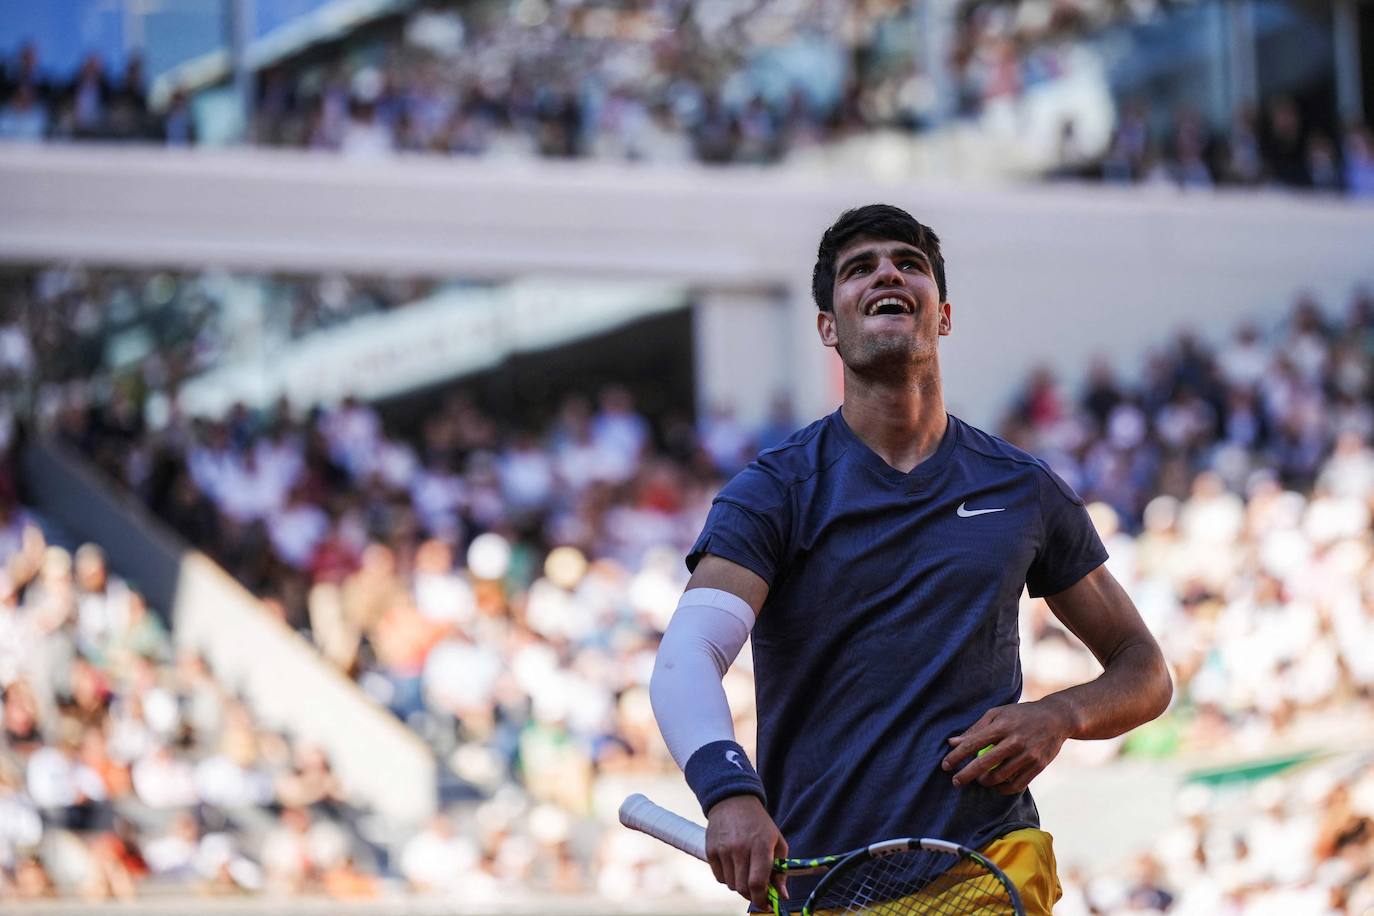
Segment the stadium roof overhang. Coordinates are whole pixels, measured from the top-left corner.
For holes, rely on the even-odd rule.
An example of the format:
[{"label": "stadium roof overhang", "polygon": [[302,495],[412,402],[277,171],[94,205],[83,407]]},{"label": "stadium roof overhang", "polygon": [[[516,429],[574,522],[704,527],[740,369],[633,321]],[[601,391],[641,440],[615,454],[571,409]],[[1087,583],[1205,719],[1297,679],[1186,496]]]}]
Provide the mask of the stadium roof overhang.
[{"label": "stadium roof overhang", "polygon": [[[261,70],[287,60],[316,45],[344,39],[360,27],[404,12],[418,5],[418,0],[330,0],[316,8],[292,18],[250,42],[245,51],[245,60],[250,70]],[[223,83],[232,76],[232,63],[229,50],[222,48],[186,61],[161,74],[154,80],[150,94],[155,105],[160,105],[178,88],[193,92]]]}]

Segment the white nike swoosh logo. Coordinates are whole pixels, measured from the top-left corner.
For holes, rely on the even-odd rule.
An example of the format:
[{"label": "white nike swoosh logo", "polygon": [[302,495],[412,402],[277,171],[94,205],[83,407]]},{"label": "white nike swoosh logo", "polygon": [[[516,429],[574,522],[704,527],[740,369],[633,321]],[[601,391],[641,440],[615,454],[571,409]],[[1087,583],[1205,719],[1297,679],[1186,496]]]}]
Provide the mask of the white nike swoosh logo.
[{"label": "white nike swoosh logo", "polygon": [[961,503],[956,510],[959,517],[966,518],[977,516],[990,513],[1005,511],[1005,507],[999,508],[991,508],[970,510],[966,508],[966,503]]},{"label": "white nike swoosh logo", "polygon": [[725,753],[725,757],[728,762],[743,770],[744,768],[740,761],[738,752],[731,750]]}]

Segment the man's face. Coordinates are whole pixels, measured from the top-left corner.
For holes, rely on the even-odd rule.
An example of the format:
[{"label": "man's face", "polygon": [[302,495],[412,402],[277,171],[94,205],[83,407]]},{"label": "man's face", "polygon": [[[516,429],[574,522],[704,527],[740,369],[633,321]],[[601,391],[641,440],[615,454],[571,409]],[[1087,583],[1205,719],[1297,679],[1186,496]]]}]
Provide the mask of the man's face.
[{"label": "man's face", "polygon": [[908,243],[860,237],[841,250],[837,256],[832,311],[818,313],[818,329],[823,345],[835,347],[846,367],[857,374],[881,376],[904,373],[910,365],[935,358],[938,337],[951,333],[951,311],[949,303],[942,303],[930,260],[923,252]]}]

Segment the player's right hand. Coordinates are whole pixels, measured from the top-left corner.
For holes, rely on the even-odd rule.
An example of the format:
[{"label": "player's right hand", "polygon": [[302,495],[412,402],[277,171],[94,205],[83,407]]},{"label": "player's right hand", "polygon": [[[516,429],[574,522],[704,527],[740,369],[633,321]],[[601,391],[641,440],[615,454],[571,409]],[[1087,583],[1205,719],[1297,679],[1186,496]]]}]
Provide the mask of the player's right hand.
[{"label": "player's right hand", "polygon": [[774,858],[787,858],[787,843],[757,797],[750,795],[738,795],[720,801],[709,810],[706,837],[707,857],[716,879],[751,901],[757,909],[771,911],[767,888],[771,882],[777,887],[780,898],[787,899],[784,874],[772,871]]}]

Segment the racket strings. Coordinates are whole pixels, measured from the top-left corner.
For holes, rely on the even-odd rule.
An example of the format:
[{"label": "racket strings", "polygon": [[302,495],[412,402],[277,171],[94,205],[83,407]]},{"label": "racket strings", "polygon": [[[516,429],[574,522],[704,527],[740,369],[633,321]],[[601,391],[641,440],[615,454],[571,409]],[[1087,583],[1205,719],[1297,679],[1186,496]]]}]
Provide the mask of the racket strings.
[{"label": "racket strings", "polygon": [[962,859],[949,868],[947,856],[919,851],[909,851],[890,856],[868,859],[842,875],[835,875],[834,886],[828,888],[811,912],[818,914],[871,914],[877,916],[987,916],[1014,912],[1012,898],[999,878],[974,861]]}]

